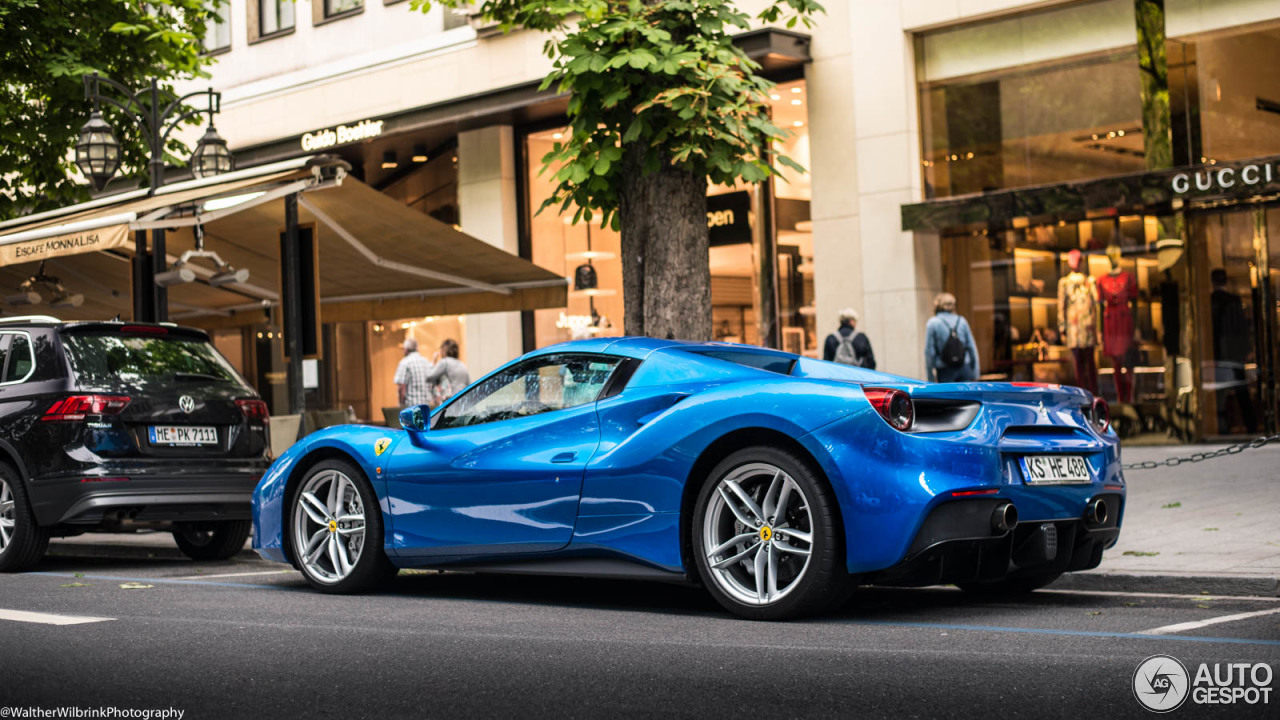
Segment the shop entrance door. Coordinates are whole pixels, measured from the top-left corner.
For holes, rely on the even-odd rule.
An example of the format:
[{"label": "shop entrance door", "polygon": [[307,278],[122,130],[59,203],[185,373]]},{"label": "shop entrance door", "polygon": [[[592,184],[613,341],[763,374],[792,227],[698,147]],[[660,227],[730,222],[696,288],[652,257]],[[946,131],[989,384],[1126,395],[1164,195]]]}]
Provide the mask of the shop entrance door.
[{"label": "shop entrance door", "polygon": [[1246,209],[1196,214],[1191,217],[1192,242],[1203,254],[1197,268],[1202,389],[1203,430],[1206,437],[1269,433],[1277,431],[1277,383],[1280,379],[1280,346],[1280,306],[1280,209],[1261,206]]}]

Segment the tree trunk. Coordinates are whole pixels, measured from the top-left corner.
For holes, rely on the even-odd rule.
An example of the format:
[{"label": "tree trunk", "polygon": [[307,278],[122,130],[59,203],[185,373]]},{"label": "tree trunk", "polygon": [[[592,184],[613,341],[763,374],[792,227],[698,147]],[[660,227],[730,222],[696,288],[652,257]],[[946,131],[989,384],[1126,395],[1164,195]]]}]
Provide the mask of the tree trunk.
[{"label": "tree trunk", "polygon": [[710,340],[712,331],[708,231],[706,215],[706,178],[665,165],[656,173],[645,174],[640,170],[639,151],[629,148],[625,162],[619,209],[625,317],[624,328],[628,335],[702,341]]}]

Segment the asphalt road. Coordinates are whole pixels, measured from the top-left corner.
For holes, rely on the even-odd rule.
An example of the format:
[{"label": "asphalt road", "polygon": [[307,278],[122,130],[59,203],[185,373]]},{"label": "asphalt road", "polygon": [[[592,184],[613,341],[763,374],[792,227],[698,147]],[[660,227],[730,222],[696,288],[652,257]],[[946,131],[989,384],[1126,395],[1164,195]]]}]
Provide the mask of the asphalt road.
[{"label": "asphalt road", "polygon": [[[1132,696],[1132,679],[1139,662],[1154,654],[1171,654],[1194,672],[1199,663],[1268,663],[1274,672],[1269,687],[1280,690],[1280,599],[1042,592],[1016,600],[979,599],[953,589],[864,590],[832,617],[793,623],[752,623],[727,616],[698,589],[634,582],[402,572],[386,594],[342,598],[312,593],[293,570],[243,557],[224,563],[198,563],[142,553],[83,553],[64,545],[34,573],[0,576],[0,718],[7,707],[180,708],[186,718],[263,717],[351,718],[504,717],[987,717],[1151,717]],[[1265,705],[1184,705],[1168,717],[1280,718],[1280,696]],[[59,625],[67,616],[108,620]],[[1263,613],[1204,625],[1198,623],[1246,613]],[[1186,623],[1188,627],[1141,633]]]}]

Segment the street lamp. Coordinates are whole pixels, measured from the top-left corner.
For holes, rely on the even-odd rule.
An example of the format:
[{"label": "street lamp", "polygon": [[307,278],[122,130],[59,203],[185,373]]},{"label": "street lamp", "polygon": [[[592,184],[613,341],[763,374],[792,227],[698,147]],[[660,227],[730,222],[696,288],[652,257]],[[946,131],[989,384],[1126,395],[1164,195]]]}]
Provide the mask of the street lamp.
[{"label": "street lamp", "polygon": [[[179,98],[161,90],[157,80],[152,79],[146,89],[134,91],[119,83],[95,73],[84,78],[86,99],[93,103],[93,110],[88,121],[81,129],[75,149],[75,163],[97,190],[101,190],[120,168],[121,146],[110,125],[101,116],[101,105],[105,103],[116,108],[142,132],[148,145],[150,177],[149,194],[154,194],[163,183],[165,145],[173,131],[191,119],[207,113],[210,122],[191,157],[190,164],[193,174],[201,178],[229,172],[235,165],[226,141],[216,132],[212,117],[220,111],[221,94],[211,89],[189,93]],[[204,108],[187,108],[186,102],[202,96],[207,99]],[[103,89],[115,92],[105,95]]]},{"label": "street lamp", "polygon": [[[135,91],[117,82],[94,73],[84,78],[86,99],[92,102],[93,110],[88,121],[81,129],[75,149],[75,164],[100,192],[119,169],[122,155],[121,144],[101,114],[102,103],[114,107],[142,133],[148,147],[150,181],[147,195],[154,195],[164,180],[164,151],[170,135],[187,121],[208,113],[208,126],[190,158],[190,166],[197,179],[229,172],[234,168],[234,160],[225,141],[214,128],[212,117],[220,111],[221,94],[210,89],[191,93],[178,97],[167,91],[162,94],[158,81],[151,78],[148,87]],[[164,229],[152,230],[151,252],[147,251],[145,230],[135,234],[134,291],[134,316],[135,320],[163,322],[168,319],[168,286],[194,281],[194,272],[181,261],[171,270],[167,267]],[[224,284],[245,281],[237,275],[224,276],[229,268],[220,263],[218,279]],[[204,107],[187,107],[187,101],[205,97]]]},{"label": "street lamp", "polygon": [[89,178],[95,189],[101,191],[107,182],[118,170],[121,163],[120,152],[121,148],[110,127],[103,119],[99,111],[95,111],[81,129],[75,148],[77,165],[85,176]]},{"label": "street lamp", "polygon": [[202,178],[230,172],[234,166],[234,160],[227,146],[227,141],[219,135],[211,122],[204,135],[197,144],[190,161],[190,166],[195,177]]}]

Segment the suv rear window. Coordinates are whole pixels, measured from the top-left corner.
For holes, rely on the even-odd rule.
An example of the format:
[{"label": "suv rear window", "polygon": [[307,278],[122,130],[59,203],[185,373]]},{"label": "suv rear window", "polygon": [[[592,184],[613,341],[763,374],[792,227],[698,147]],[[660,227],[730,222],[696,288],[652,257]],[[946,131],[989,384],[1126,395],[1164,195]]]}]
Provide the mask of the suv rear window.
[{"label": "suv rear window", "polygon": [[184,338],[101,334],[67,333],[63,337],[72,369],[80,386],[109,387],[123,384],[139,386],[166,384],[188,381],[225,382],[243,385],[244,381],[209,342]]}]

